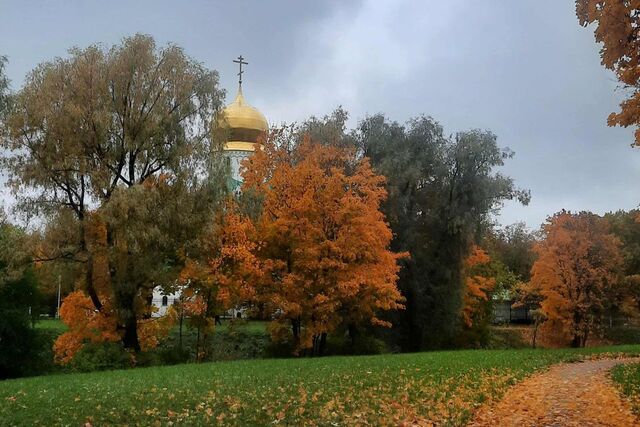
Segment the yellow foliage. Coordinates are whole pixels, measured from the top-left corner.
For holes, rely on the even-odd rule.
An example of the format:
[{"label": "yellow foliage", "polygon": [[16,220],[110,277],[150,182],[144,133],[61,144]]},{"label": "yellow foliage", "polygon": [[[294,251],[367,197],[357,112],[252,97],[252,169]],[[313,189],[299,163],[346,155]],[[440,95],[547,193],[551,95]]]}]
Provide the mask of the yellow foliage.
[{"label": "yellow foliage", "polygon": [[108,299],[104,299],[105,303],[104,312],[96,310],[90,298],[81,291],[74,291],[66,297],[60,309],[60,316],[63,322],[68,326],[69,330],[57,338],[54,344],[54,350],[56,361],[62,364],[69,363],[85,342],[118,342],[121,338],[117,331],[117,324],[115,318],[111,315],[107,307]]},{"label": "yellow foliage", "polygon": [[465,286],[463,292],[463,304],[462,317],[465,324],[470,328],[473,324],[473,318],[483,302],[487,301],[489,297],[489,292],[493,290],[496,284],[495,277],[489,277],[487,271],[482,271],[482,267],[488,265],[491,260],[488,254],[478,246],[474,246],[471,251],[470,255],[465,259],[464,268]]},{"label": "yellow foliage", "polygon": [[[68,364],[85,343],[118,342],[122,339],[121,333],[118,329],[117,320],[109,298],[101,297],[103,304],[102,310],[97,311],[90,298],[81,291],[74,291],[65,298],[60,310],[61,319],[68,327],[68,331],[59,336],[54,343],[55,362],[62,364]],[[170,309],[167,315],[159,318],[144,319],[138,322],[138,334],[142,350],[147,351],[156,347],[161,339],[167,336],[177,317],[174,310]]]},{"label": "yellow foliage", "polygon": [[[403,308],[403,299],[396,286],[399,268],[396,260],[407,255],[390,252],[388,248],[392,238],[392,233],[379,206],[386,198],[383,176],[374,174],[367,159],[357,161],[350,150],[315,143],[306,135],[304,140],[291,151],[287,145],[278,145],[269,141],[245,163],[243,191],[261,195],[264,200],[262,213],[255,224],[256,244],[252,251],[260,262],[261,274],[254,279],[256,301],[276,318],[275,323],[290,325],[298,349],[309,348],[320,335],[334,331],[340,324],[349,325],[368,323],[390,326],[376,316],[379,312]],[[273,327],[277,337],[283,333],[285,327]]]},{"label": "yellow foliage", "polygon": [[[586,26],[595,23],[595,39],[601,46],[600,52],[603,65],[614,72],[621,83],[630,90],[631,96],[622,102],[620,112],[611,114],[608,119],[608,125],[613,126],[637,126],[640,122],[640,58],[640,38],[638,34],[638,28],[640,24],[640,14],[637,13],[640,6],[639,0],[624,1],[618,0],[576,0],[576,11],[581,25]],[[640,128],[635,131],[635,145],[640,147]]]},{"label": "yellow foliage", "polygon": [[541,300],[541,310],[545,320],[542,331],[550,341],[569,343],[576,346],[583,346],[591,332],[598,327],[602,317],[604,307],[614,296],[616,287],[619,283],[622,260],[619,248],[620,243],[609,231],[606,223],[602,218],[590,213],[572,214],[563,210],[547,220],[543,228],[545,238],[534,247],[539,257],[532,267],[532,277],[528,286],[524,288],[525,292]]}]

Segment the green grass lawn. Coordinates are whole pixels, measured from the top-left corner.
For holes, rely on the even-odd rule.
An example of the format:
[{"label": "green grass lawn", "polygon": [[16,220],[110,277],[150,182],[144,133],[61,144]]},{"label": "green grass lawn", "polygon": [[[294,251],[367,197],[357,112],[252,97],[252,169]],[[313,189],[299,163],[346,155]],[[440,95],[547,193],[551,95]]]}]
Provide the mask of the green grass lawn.
[{"label": "green grass lawn", "polygon": [[248,334],[263,335],[267,334],[267,321],[251,320],[231,321],[227,319],[222,319],[222,325],[216,326],[216,332],[227,332],[236,330],[241,331]]},{"label": "green grass lawn", "polygon": [[62,334],[67,330],[67,326],[59,319],[55,319],[44,319],[38,320],[35,324],[35,328],[37,329],[57,332],[58,334]]},{"label": "green grass lawn", "polygon": [[629,400],[635,413],[640,416],[640,364],[634,363],[635,364],[619,365],[612,370],[612,378],[622,392]]},{"label": "green grass lawn", "polygon": [[200,425],[204,424],[229,425],[339,425],[350,424],[397,425],[403,422],[434,420],[445,425],[462,425],[482,402],[500,397],[509,386],[531,373],[557,362],[573,360],[587,354],[609,352],[640,353],[640,346],[621,346],[596,349],[572,350],[478,350],[371,356],[303,359],[272,359],[179,365],[84,374],[53,375],[0,382],[0,425],[78,425],[89,422],[95,425],[116,424],[141,425],[157,424]]}]

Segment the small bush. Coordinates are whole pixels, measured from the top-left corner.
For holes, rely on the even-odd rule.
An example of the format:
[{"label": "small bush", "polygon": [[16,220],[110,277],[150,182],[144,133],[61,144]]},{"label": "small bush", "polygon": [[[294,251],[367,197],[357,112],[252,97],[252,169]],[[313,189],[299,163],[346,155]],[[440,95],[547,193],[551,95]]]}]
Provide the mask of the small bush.
[{"label": "small bush", "polygon": [[280,342],[274,341],[272,340],[267,342],[267,344],[264,350],[264,354],[266,358],[288,358],[293,356],[294,351],[294,347],[293,343],[284,341]]},{"label": "small bush", "polygon": [[212,336],[208,344],[207,354],[208,354],[207,360],[227,360],[248,359],[261,358],[265,356],[265,350],[269,344],[269,337],[266,333],[258,334],[240,330],[236,331],[221,331]]},{"label": "small bush", "polygon": [[494,327],[490,329],[490,336],[487,347],[491,349],[502,349],[525,348],[530,347],[530,343],[528,343],[524,340],[522,328],[504,327]]},{"label": "small bush", "polygon": [[371,355],[389,353],[390,351],[386,343],[380,339],[372,335],[367,334],[357,335],[356,340],[352,341],[347,335],[335,335],[329,337],[327,345],[327,355]]},{"label": "small bush", "polygon": [[191,354],[189,350],[178,346],[163,348],[157,351],[158,360],[158,364],[165,365],[172,365],[189,362],[191,358]]},{"label": "small bush", "polygon": [[106,370],[122,369],[130,367],[132,363],[132,357],[123,347],[120,343],[90,343],[85,345],[74,357],[71,363],[71,368],[76,371],[81,372],[88,372]]}]

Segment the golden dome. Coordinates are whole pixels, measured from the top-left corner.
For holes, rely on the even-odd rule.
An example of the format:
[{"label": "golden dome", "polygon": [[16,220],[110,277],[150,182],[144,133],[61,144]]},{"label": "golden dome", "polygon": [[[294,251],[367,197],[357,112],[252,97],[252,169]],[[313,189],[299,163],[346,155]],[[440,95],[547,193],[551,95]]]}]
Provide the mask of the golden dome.
[{"label": "golden dome", "polygon": [[240,88],[234,101],[227,106],[223,111],[223,117],[230,130],[230,136],[228,141],[225,146],[225,150],[255,151],[255,146],[261,136],[264,136],[268,131],[268,123],[264,115],[246,102]]}]

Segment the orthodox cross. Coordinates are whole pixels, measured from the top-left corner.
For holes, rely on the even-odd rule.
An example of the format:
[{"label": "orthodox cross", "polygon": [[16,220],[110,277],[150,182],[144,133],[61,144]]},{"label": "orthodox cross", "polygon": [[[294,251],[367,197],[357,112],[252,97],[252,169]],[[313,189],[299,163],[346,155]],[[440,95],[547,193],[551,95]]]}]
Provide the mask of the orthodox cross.
[{"label": "orthodox cross", "polygon": [[242,67],[244,65],[248,65],[248,62],[244,62],[244,59],[242,55],[241,55],[235,60],[233,60],[233,62],[238,64],[239,66],[239,71],[237,74],[239,77],[239,86],[241,89],[242,81],[242,76],[243,72]]}]

